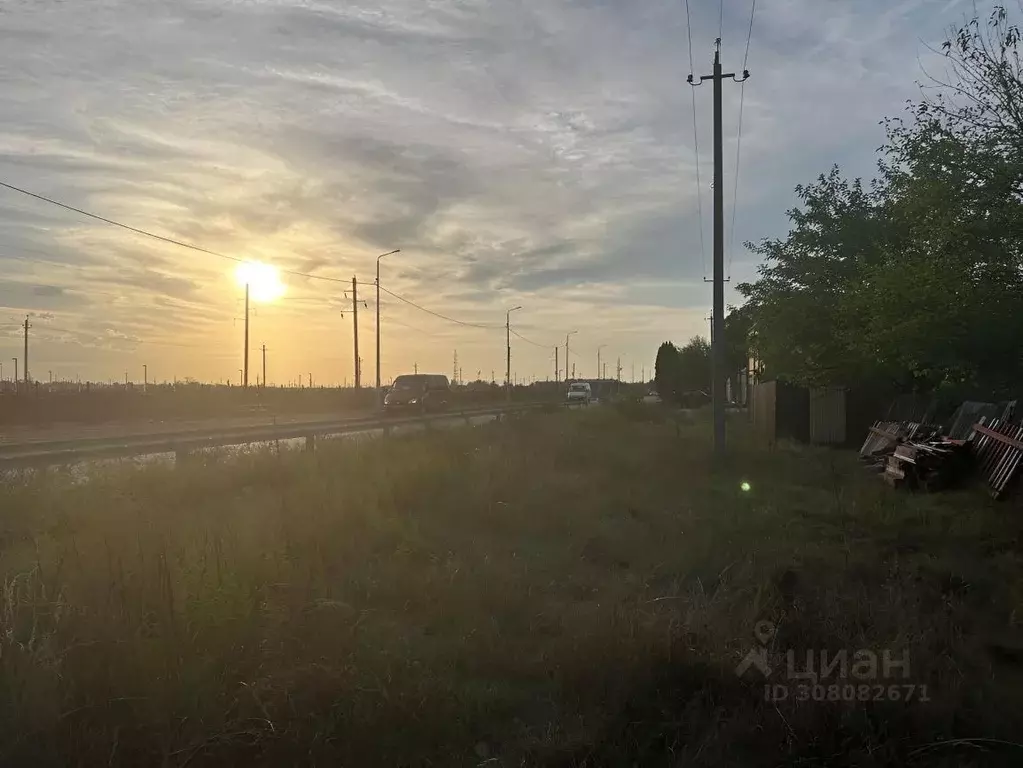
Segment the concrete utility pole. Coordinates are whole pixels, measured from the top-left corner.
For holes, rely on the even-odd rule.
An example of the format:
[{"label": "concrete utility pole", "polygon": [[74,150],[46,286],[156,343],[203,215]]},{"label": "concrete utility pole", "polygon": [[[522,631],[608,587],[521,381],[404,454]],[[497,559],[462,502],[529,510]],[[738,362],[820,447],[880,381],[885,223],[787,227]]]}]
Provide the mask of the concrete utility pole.
[{"label": "concrete utility pole", "polygon": [[597,351],[597,363],[596,376],[599,380],[601,377],[601,350],[608,345],[603,344],[598,346]]},{"label": "concrete utility pole", "polygon": [[511,312],[522,309],[522,305],[509,309],[506,313],[506,391],[507,397],[510,401],[511,395],[511,369],[510,365],[511,359],[510,336],[510,316]]},{"label": "concrete utility pole", "polygon": [[242,385],[248,388],[249,368],[249,311],[250,285],[246,281],[245,288],[245,309],[244,332],[244,364]]},{"label": "concrete utility pole", "polygon": [[353,320],[354,355],[355,369],[355,389],[361,388],[361,377],[358,332],[358,308],[357,285],[356,277],[353,275],[352,282]]},{"label": "concrete utility pole", "polygon": [[262,357],[262,387],[265,388],[267,380],[266,377],[266,347],[265,343],[261,345]]},{"label": "concrete utility pole", "polygon": [[725,395],[724,302],[724,268],[723,235],[724,226],[723,193],[722,88],[724,78],[731,78],[737,82],[742,82],[749,78],[749,71],[744,71],[741,81],[732,73],[722,73],[720,58],[720,39],[716,39],[712,75],[699,77],[699,82],[695,84],[693,74],[689,74],[688,81],[694,87],[708,80],[713,80],[714,166],[714,225],[713,274],[712,379],[713,418],[714,430],[714,456],[722,459],[725,449]]},{"label": "concrete utility pole", "polygon": [[555,383],[559,383],[560,381],[559,351],[558,347],[555,345],[554,349]]},{"label": "concrete utility pole", "polygon": [[23,370],[24,382],[26,385],[30,382],[29,367],[29,356],[28,352],[29,346],[29,336],[28,332],[30,327],[29,318],[27,315],[24,324],[24,335]]},{"label": "concrete utility pole", "polygon": [[375,283],[376,287],[376,385],[378,402],[377,405],[382,408],[383,404],[383,399],[381,383],[381,342],[380,309],[381,304],[380,295],[380,262],[382,258],[400,252],[400,248],[390,252],[379,255],[376,260],[376,279]]},{"label": "concrete utility pole", "polygon": [[414,372],[417,376],[418,374],[418,364],[416,361],[414,364]]},{"label": "concrete utility pole", "polygon": [[569,340],[570,336],[577,333],[577,330],[574,330],[566,334],[566,338],[565,347],[566,351],[565,356],[565,362],[566,384],[569,376]]},{"label": "concrete utility pole", "polygon": [[147,364],[143,364],[144,374],[144,392],[147,391],[148,385],[148,371]]}]

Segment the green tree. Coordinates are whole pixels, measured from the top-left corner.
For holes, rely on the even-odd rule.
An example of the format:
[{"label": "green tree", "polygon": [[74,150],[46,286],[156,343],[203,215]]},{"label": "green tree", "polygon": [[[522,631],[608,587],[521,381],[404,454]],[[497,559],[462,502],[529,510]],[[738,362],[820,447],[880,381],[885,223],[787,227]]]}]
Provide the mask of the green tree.
[{"label": "green tree", "polygon": [[693,336],[686,345],[679,349],[678,358],[678,376],[680,392],[698,392],[711,393],[711,350],[709,342],[701,336]]},{"label": "green tree", "polygon": [[908,118],[886,121],[888,141],[882,149],[879,178],[869,186],[842,178],[837,168],[810,185],[796,188],[801,204],[788,214],[793,225],[787,237],[748,246],[764,259],[756,281],[739,286],[751,340],[765,365],[767,375],[807,384],[889,382],[908,388],[957,387],[989,395],[1011,392],[1023,371],[1023,362],[1014,347],[1023,332],[1023,118],[1019,34],[1004,8],[997,8],[985,24],[976,19],[951,32],[943,48],[950,62],[950,76],[928,100],[910,105]]},{"label": "green tree", "polygon": [[667,341],[662,343],[658,349],[655,361],[655,374],[654,379],[656,389],[661,400],[667,403],[678,403],[679,393],[677,389],[679,378],[679,368],[678,364],[679,350],[673,343]]}]

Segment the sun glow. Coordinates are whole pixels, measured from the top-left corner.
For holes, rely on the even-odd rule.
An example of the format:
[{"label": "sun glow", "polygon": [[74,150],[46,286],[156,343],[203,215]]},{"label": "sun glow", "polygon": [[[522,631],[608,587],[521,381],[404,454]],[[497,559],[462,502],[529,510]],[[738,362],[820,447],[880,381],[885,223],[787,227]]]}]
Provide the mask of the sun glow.
[{"label": "sun glow", "polygon": [[243,286],[248,285],[252,299],[258,302],[271,302],[283,296],[285,287],[280,280],[279,271],[274,267],[267,264],[255,262],[247,262],[239,265],[236,271],[236,278],[239,284]]}]

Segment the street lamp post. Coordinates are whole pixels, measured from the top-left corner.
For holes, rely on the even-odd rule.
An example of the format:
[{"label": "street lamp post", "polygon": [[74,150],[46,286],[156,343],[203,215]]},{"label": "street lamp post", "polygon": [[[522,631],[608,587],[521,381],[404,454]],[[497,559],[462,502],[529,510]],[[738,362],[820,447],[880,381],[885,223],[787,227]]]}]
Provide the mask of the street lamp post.
[{"label": "street lamp post", "polygon": [[381,373],[381,342],[380,319],[380,260],[386,256],[401,252],[399,248],[392,251],[379,255],[376,260],[376,378],[377,400],[378,407],[382,406]]},{"label": "street lamp post", "polygon": [[250,292],[250,285],[248,279],[245,284],[245,314],[244,337],[244,366],[242,380],[242,386],[248,388],[249,359],[249,314]]},{"label": "street lamp post", "polygon": [[566,334],[565,353],[565,366],[566,384],[568,381],[570,368],[569,367],[569,337],[579,332],[577,330],[573,330]]},{"label": "street lamp post", "polygon": [[602,344],[597,347],[597,363],[596,378],[601,379],[601,350],[608,345]]},{"label": "street lamp post", "polygon": [[13,357],[12,359],[14,363],[14,377],[15,391],[17,391],[19,379],[18,374],[18,357]]},{"label": "street lamp post", "polygon": [[511,400],[511,375],[510,360],[511,356],[510,343],[510,316],[511,312],[522,309],[522,305],[509,309],[506,313],[506,386],[507,398]]}]

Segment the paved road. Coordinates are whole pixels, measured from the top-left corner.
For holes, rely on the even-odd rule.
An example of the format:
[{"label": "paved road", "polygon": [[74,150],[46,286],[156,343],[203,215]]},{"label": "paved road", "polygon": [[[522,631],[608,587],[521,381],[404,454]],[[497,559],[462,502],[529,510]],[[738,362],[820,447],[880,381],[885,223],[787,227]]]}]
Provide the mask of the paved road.
[{"label": "paved road", "polygon": [[276,424],[281,425],[309,423],[369,416],[371,412],[341,412],[335,411],[326,413],[277,415],[275,420],[273,413],[255,413],[251,415],[216,419],[118,422],[92,425],[72,423],[55,424],[42,427],[23,425],[12,427],[0,427],[0,446],[14,446],[56,441],[69,441],[91,439],[116,439],[126,437],[162,434],[196,430],[230,429],[244,427],[255,427]]}]

